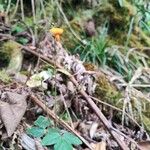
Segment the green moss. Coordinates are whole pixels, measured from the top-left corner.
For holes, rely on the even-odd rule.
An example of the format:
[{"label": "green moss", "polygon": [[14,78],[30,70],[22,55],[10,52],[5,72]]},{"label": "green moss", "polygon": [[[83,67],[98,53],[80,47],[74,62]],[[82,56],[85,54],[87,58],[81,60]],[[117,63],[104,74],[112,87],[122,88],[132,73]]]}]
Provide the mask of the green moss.
[{"label": "green moss", "polygon": [[7,71],[1,70],[0,71],[0,81],[4,82],[5,83],[10,83],[11,82],[11,78],[10,77],[6,72]]},{"label": "green moss", "polygon": [[0,68],[2,68],[8,66],[10,58],[10,55],[6,55],[6,53],[2,51],[0,51]]},{"label": "green moss", "polygon": [[121,92],[119,92],[113,84],[109,82],[105,75],[100,75],[97,79],[97,85],[95,93],[96,97],[102,99],[104,101],[109,103],[110,104],[117,106],[117,104],[120,98],[122,98],[122,96]]},{"label": "green moss", "polygon": [[[84,23],[89,19],[93,19],[97,28],[97,29],[101,29],[105,22],[108,22],[108,28],[109,26],[108,33],[109,45],[123,45],[123,47],[126,43],[130,25],[132,17],[135,17],[134,22],[132,27],[132,31],[129,39],[129,43],[128,46],[131,47],[135,47],[142,48],[140,47],[150,46],[150,38],[138,27],[139,17],[140,16],[136,15],[138,10],[137,9],[130,1],[124,0],[123,7],[119,6],[119,5],[118,1],[110,0],[107,1],[102,3],[96,7],[88,9],[86,8],[79,7],[78,12],[75,13],[71,12],[71,15],[65,14],[70,18],[69,22],[72,28],[75,32],[81,39],[85,39],[86,38],[84,30]],[[79,42],[73,35],[69,28],[65,25],[64,26],[65,32],[62,39],[64,44],[66,48],[70,49],[74,49]]]},{"label": "green moss", "polygon": [[[64,27],[65,32],[63,33],[62,40],[64,47],[65,47],[69,50],[71,51],[72,48],[73,50],[76,46],[78,42],[79,41],[75,38],[72,37],[74,37],[72,33],[68,27]],[[75,32],[79,35],[81,33]]]},{"label": "green moss", "polygon": [[107,19],[109,23],[109,25],[108,36],[110,40],[110,45],[112,42],[112,46],[113,44],[120,45],[125,45],[125,43],[127,40],[128,33],[132,17],[135,17],[129,42],[128,46],[131,47],[135,47],[142,48],[140,47],[150,46],[150,40],[149,36],[144,33],[138,26],[139,19],[140,19],[138,15],[136,15],[138,10],[137,9],[132,3],[126,0],[124,0],[123,7],[120,7],[118,1],[110,0],[108,0],[108,2],[101,5],[100,7],[94,15],[95,16],[93,16],[96,22],[96,26],[101,26]]},{"label": "green moss", "polygon": [[142,121],[147,131],[150,133],[150,120],[148,116],[147,118],[144,114],[143,117],[142,115],[143,119]]},{"label": "green moss", "polygon": [[3,67],[7,68],[7,71],[11,73],[15,73],[19,71],[20,71],[22,64],[22,60],[23,58],[21,50],[21,45],[14,41],[10,40],[8,41],[3,43],[3,44],[0,49],[0,61],[2,64],[6,64],[1,67]]}]

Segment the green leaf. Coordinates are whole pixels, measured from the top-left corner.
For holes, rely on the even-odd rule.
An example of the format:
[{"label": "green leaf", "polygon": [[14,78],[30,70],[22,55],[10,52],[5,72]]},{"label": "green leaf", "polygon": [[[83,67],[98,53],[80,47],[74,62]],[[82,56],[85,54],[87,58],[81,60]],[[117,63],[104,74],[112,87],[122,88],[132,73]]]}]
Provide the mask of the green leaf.
[{"label": "green leaf", "polygon": [[21,27],[16,25],[14,26],[13,26],[11,31],[14,32],[19,33],[24,31],[25,30]]},{"label": "green leaf", "polygon": [[29,40],[27,38],[21,37],[17,40],[17,41],[22,44],[24,45],[28,43]]},{"label": "green leaf", "polygon": [[65,140],[64,139],[60,139],[54,146],[54,150],[73,150],[73,148],[71,144]]},{"label": "green leaf", "polygon": [[120,7],[123,7],[124,3],[124,1],[122,0],[118,0]]},{"label": "green leaf", "polygon": [[71,133],[67,132],[64,133],[62,138],[63,138],[71,144],[75,145],[79,145],[82,144],[82,141],[76,136]]},{"label": "green leaf", "polygon": [[38,137],[42,137],[44,135],[45,129],[37,127],[32,127],[28,129],[27,130],[27,134],[31,135],[36,138]]},{"label": "green leaf", "polygon": [[48,131],[49,134],[54,133],[60,133],[60,129],[56,128],[49,128]]},{"label": "green leaf", "polygon": [[48,132],[42,140],[42,145],[46,146],[56,144],[60,139],[61,141],[61,134],[58,132]]},{"label": "green leaf", "polygon": [[34,122],[34,126],[35,125],[41,128],[45,128],[44,129],[52,124],[49,118],[47,118],[43,116],[39,116],[38,119]]}]

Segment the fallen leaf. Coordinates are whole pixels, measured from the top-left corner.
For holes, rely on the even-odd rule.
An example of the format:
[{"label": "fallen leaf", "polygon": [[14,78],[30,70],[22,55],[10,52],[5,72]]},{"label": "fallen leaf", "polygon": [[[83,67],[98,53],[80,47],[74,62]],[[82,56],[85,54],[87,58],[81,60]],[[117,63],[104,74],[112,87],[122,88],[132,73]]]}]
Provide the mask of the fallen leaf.
[{"label": "fallen leaf", "polygon": [[101,142],[96,144],[94,150],[106,150],[106,142],[104,141]]},{"label": "fallen leaf", "polygon": [[37,49],[36,48],[35,46],[30,45],[29,48],[33,50]]},{"label": "fallen leaf", "polygon": [[26,100],[26,95],[17,94],[17,93],[8,92],[6,93],[7,95],[7,102],[1,101],[0,102],[0,117],[6,129],[8,137],[10,137],[13,133],[20,122],[26,110],[27,105]]},{"label": "fallen leaf", "polygon": [[75,89],[74,85],[71,81],[67,81],[67,86],[68,90],[72,92],[73,93],[74,93],[76,89]]},{"label": "fallen leaf", "polygon": [[97,130],[98,124],[97,122],[93,122],[90,129],[89,133],[91,138],[93,138]]},{"label": "fallen leaf", "polygon": [[139,142],[138,144],[141,149],[144,150],[150,150],[150,141],[142,141],[144,142]]},{"label": "fallen leaf", "polygon": [[27,86],[32,87],[30,88],[41,86],[46,89],[47,89],[47,84],[43,82],[52,76],[51,75],[48,71],[42,71],[42,72],[35,74],[32,76],[30,78],[27,82]]},{"label": "fallen leaf", "polygon": [[26,134],[24,133],[21,137],[21,144],[23,147],[24,148],[28,150],[36,150],[36,147],[35,140],[30,137]]},{"label": "fallen leaf", "polygon": [[88,20],[85,24],[84,26],[87,36],[92,37],[93,35],[94,37],[96,33],[95,24],[93,20]]},{"label": "fallen leaf", "polygon": [[45,150],[45,149],[42,145],[40,141],[37,139],[33,140],[35,141],[35,144],[36,150]]}]

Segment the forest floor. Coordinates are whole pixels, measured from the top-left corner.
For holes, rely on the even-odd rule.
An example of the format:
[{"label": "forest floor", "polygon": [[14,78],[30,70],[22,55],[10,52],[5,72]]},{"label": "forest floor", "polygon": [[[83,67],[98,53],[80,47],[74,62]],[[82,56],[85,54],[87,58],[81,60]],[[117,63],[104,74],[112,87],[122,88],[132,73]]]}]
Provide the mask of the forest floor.
[{"label": "forest floor", "polygon": [[[10,24],[6,19],[5,13],[0,13],[0,149],[5,150],[52,150],[107,150],[150,150],[150,113],[149,109],[150,99],[150,57],[149,38],[140,28],[132,29],[134,30],[123,46],[124,35],[119,39],[119,34],[113,30],[114,22],[117,24],[117,20],[120,19],[118,25],[121,26],[121,19],[111,5],[107,6],[113,10],[113,17],[111,21],[111,30],[106,36],[106,25],[101,29],[102,33],[98,36],[96,24],[93,20],[87,19],[83,26],[87,36],[87,40],[82,40],[82,33],[81,22],[75,19],[69,22],[66,17],[59,4],[58,8],[66,20],[70,33],[66,27],[58,28],[51,27],[51,29],[46,30],[39,33],[35,27],[34,35],[32,30],[22,21],[18,22],[27,28],[14,24]],[[135,38],[141,32],[141,39]],[[105,13],[106,8],[98,11]]]}]

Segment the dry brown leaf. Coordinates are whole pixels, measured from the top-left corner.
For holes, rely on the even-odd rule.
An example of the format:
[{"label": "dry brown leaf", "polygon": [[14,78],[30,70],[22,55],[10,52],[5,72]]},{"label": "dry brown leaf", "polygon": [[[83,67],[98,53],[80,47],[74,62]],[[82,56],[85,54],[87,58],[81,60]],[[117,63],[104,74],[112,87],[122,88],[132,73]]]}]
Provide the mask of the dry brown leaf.
[{"label": "dry brown leaf", "polygon": [[45,149],[42,145],[40,141],[38,139],[34,139],[35,143],[36,150],[45,150]]},{"label": "dry brown leaf", "polygon": [[35,140],[28,136],[27,134],[23,133],[21,137],[21,144],[24,149],[31,150],[36,150]]},{"label": "dry brown leaf", "polygon": [[94,150],[106,150],[106,142],[104,141],[97,143],[95,146]]},{"label": "dry brown leaf", "polygon": [[6,129],[8,137],[10,137],[13,133],[18,125],[24,114],[27,106],[26,99],[26,95],[17,94],[17,93],[8,92],[6,93],[7,95],[7,102],[1,101],[0,102],[0,117]]},{"label": "dry brown leaf", "polygon": [[85,24],[85,28],[84,26],[87,36],[91,37],[94,36],[95,36],[96,33],[95,24],[93,20],[88,20]]},{"label": "dry brown leaf", "polygon": [[90,138],[93,138],[96,132],[98,127],[98,123],[97,122],[93,122],[90,129],[89,134],[90,134]]},{"label": "dry brown leaf", "polygon": [[67,81],[67,86],[68,90],[72,92],[73,93],[74,93],[76,89],[75,88],[72,82],[71,81]]},{"label": "dry brown leaf", "polygon": [[30,49],[35,50],[37,48],[35,46],[29,45],[29,47]]},{"label": "dry brown leaf", "polygon": [[142,141],[144,142],[139,142],[138,144],[141,149],[144,150],[150,150],[150,141]]}]

